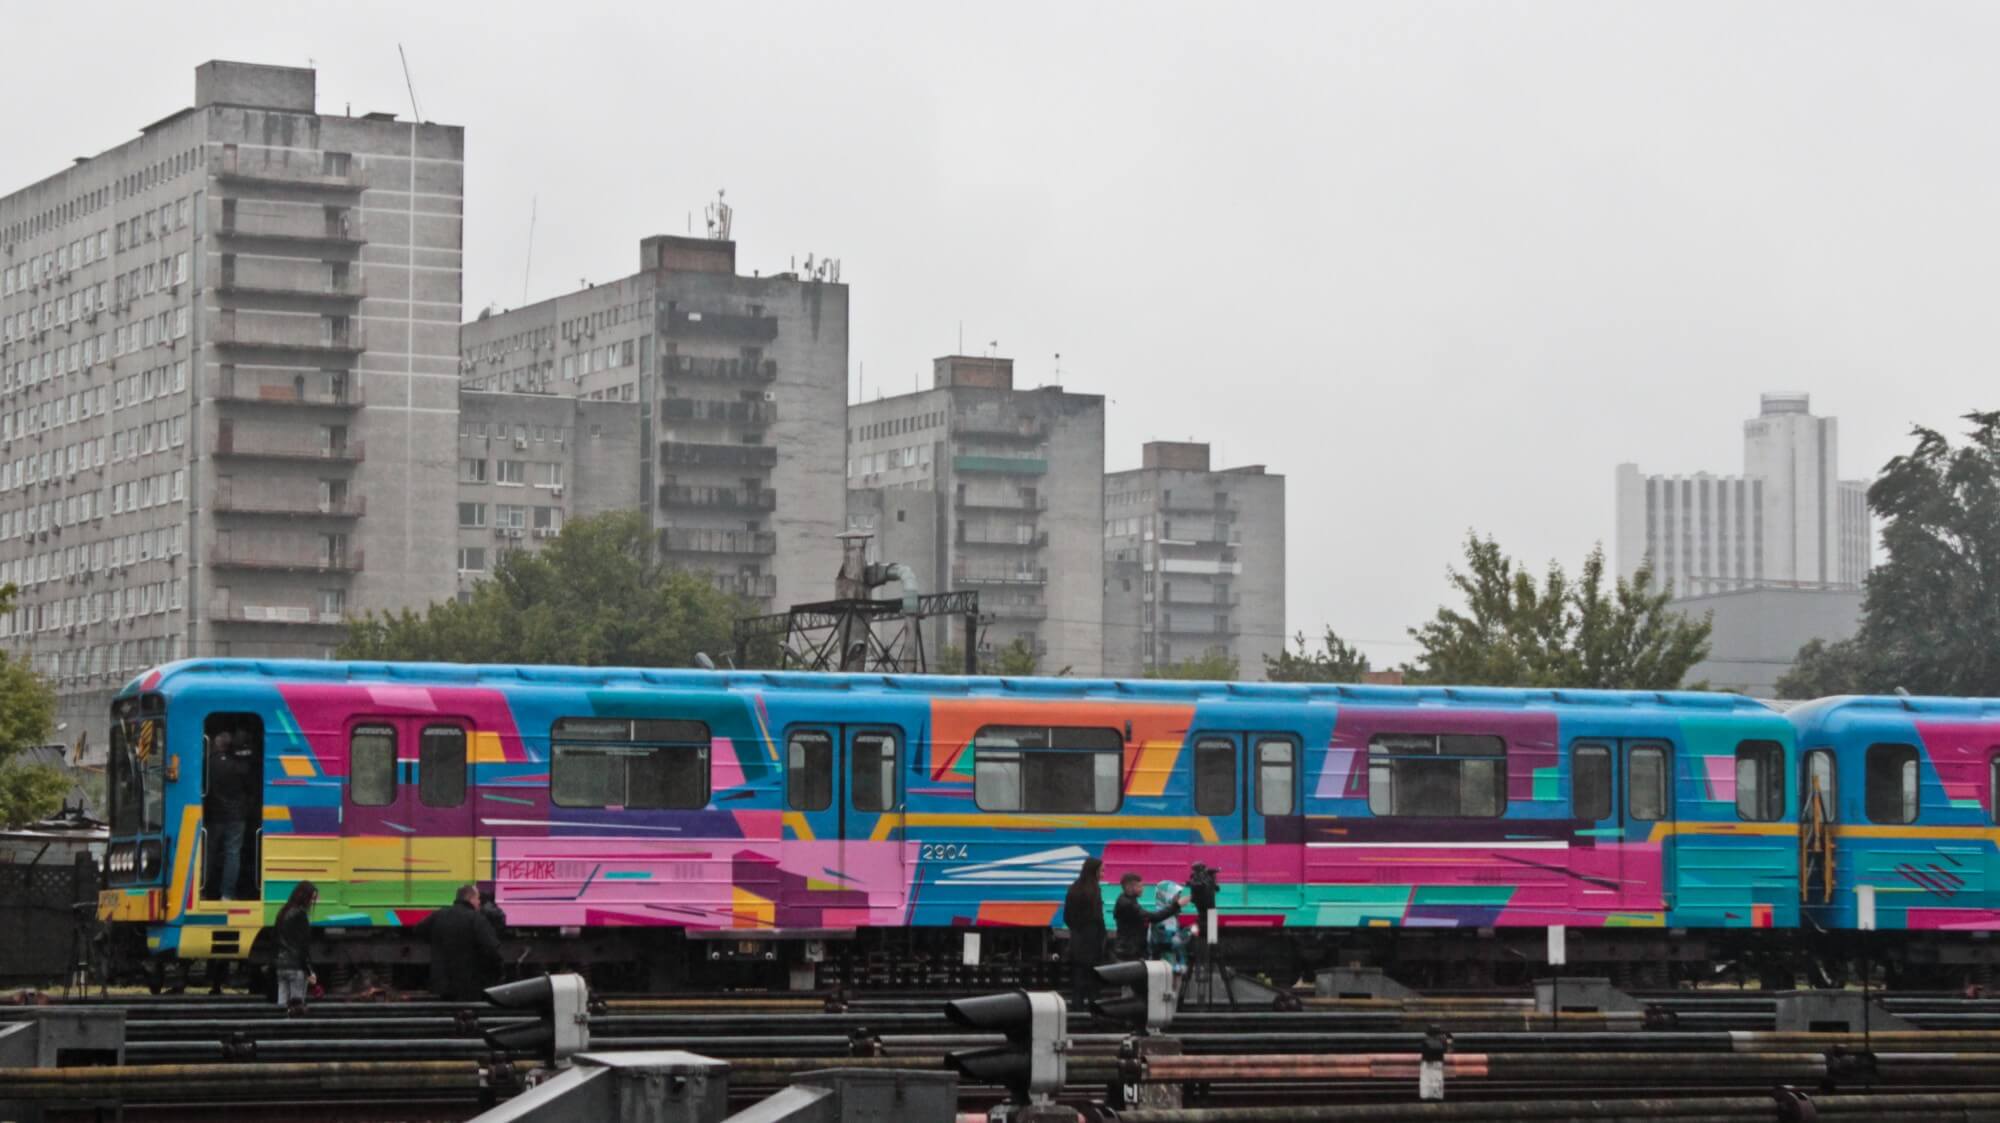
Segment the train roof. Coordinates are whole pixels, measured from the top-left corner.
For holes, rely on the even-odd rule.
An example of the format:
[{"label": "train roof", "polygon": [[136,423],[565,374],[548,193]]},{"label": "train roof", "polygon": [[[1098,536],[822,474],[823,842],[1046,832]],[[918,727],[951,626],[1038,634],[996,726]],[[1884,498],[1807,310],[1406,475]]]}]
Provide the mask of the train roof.
[{"label": "train roof", "polygon": [[2000,699],[1886,695],[1846,695],[1819,699],[1799,705],[1792,713],[1809,720],[1826,720],[1838,716],[1844,718],[1863,718],[1873,716],[1907,718],[1912,716],[1939,719],[1976,720],[2000,720]]},{"label": "train roof", "polygon": [[1012,697],[1027,700],[1074,700],[1295,702],[1393,706],[1462,706],[1496,708],[1579,707],[1777,714],[1761,701],[1736,694],[1680,691],[1630,691],[1345,684],[1233,683],[1227,682],[791,672],[342,661],[205,659],[177,662],[153,668],[124,685],[120,697],[144,690],[172,694],[189,686],[233,680],[268,683],[276,681],[377,683],[401,685],[607,687],[629,686],[740,691],[830,691],[908,697]]}]

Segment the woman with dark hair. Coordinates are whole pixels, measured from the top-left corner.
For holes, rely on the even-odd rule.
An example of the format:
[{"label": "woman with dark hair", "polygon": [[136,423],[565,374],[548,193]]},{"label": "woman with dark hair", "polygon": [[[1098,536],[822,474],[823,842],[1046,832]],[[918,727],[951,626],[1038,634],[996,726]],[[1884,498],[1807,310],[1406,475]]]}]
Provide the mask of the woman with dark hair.
[{"label": "woman with dark hair", "polygon": [[1106,928],[1099,876],[1102,862],[1097,858],[1085,858],[1078,875],[1066,893],[1063,911],[1063,924],[1069,931],[1069,958],[1074,1002],[1085,1003],[1098,992],[1094,968],[1101,961],[1106,935]]},{"label": "woman with dark hair", "polygon": [[278,914],[275,925],[278,941],[275,962],[277,981],[277,1004],[302,1011],[311,986],[317,981],[309,959],[311,933],[310,912],[317,899],[317,888],[311,881],[302,881],[297,884]]}]

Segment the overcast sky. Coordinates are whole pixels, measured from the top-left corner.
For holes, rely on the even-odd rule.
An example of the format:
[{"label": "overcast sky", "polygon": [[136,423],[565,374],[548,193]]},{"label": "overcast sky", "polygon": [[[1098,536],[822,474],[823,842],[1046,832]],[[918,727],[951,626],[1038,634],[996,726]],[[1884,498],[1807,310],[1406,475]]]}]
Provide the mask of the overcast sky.
[{"label": "overcast sky", "polygon": [[32,5],[7,2],[0,186],[24,186],[192,101],[192,68],[210,57],[318,67],[322,111],[410,110],[396,47],[407,49],[424,116],[467,128],[466,312],[522,303],[531,205],[537,210],[529,299],[632,272],[641,235],[684,231],[719,187],[735,206],[740,265],[774,272],[809,252],[839,256],[852,289],[855,394],[907,390],[956,345],[1014,356],[1023,384],[1052,381],[1109,396],[1108,468],[1135,466],[1144,439],[1209,439],[1221,464],[1262,463],[1290,477],[1289,627],[1332,625],[1385,663],[1410,656],[1405,629],[1436,609],[1465,530],[1490,532],[1519,557],[1573,561],[1612,532],[1612,467],[1630,458],[1649,471],[1741,470],[1741,429],[1763,389],[1804,390],[1842,425],[1842,472],[1861,476],[1907,445],[1908,427],[2000,405],[1993,374],[2000,276],[1998,7],[1967,4],[990,4],[342,4]]}]

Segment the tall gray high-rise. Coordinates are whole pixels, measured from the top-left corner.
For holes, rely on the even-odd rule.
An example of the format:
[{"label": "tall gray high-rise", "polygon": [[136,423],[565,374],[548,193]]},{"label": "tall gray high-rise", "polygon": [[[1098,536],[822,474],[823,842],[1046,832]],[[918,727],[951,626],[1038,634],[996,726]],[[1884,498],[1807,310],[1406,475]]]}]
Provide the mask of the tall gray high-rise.
[{"label": "tall gray high-rise", "polygon": [[1188,660],[1217,655],[1235,660],[1241,678],[1263,678],[1265,656],[1282,651],[1285,620],[1285,478],[1256,465],[1213,470],[1206,442],[1149,442],[1143,448],[1141,468],[1106,475],[1104,637],[1106,674],[1128,677]]},{"label": "tall gray high-rise", "polygon": [[152,122],[135,138],[0,199],[0,577],[21,589],[14,612],[0,620],[0,638],[55,685],[69,741],[83,731],[102,746],[109,694],[129,672],[185,655],[326,656],[351,613],[418,606],[451,594],[451,574],[423,547],[424,534],[452,516],[461,282],[463,130],[455,126],[317,113],[314,70],[214,61],[196,68],[194,105]]},{"label": "tall gray high-rise", "polygon": [[1768,586],[1837,590],[1858,588],[1869,567],[1872,542],[1865,482],[1839,479],[1837,420],[1812,416],[1807,394],[1763,394],[1759,416],[1744,423],[1744,473],[1738,477],[1700,473],[1690,476],[1642,475],[1635,464],[1620,464],[1616,473],[1616,565],[1628,577],[1648,558],[1652,561],[1658,585],[1681,597]]},{"label": "tall gray high-rise", "polygon": [[[1012,359],[946,355],[935,360],[933,388],[852,405],[847,412],[849,511],[856,526],[875,530],[878,557],[911,564],[920,575],[937,574],[942,589],[978,589],[987,622],[981,648],[987,656],[1021,640],[1038,654],[1041,671],[1096,675],[1102,666],[1104,397],[1051,387],[1015,389]],[[936,506],[910,523],[908,492],[925,493]],[[960,643],[941,623],[933,644]],[[918,542],[911,526],[930,528],[929,542]]]},{"label": "tall gray high-rise", "polygon": [[[462,328],[463,378],[466,389],[571,396],[594,402],[632,403],[638,415],[638,498],[651,518],[663,559],[707,574],[723,589],[772,607],[825,598],[841,562],[838,534],[845,528],[842,465],[847,374],[848,288],[834,281],[791,274],[738,276],[734,241],[654,235],[641,241],[639,272],[514,310],[482,315]],[[532,442],[512,431],[490,471],[547,470],[525,455]],[[585,498],[601,509],[619,505],[600,496]]]}]

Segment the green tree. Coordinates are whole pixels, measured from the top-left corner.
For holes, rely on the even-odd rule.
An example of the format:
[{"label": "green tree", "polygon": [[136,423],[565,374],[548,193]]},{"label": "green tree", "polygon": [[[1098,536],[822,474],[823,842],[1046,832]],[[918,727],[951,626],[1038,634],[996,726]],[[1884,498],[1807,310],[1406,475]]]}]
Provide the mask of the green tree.
[{"label": "green tree", "polygon": [[1868,491],[1868,504],[1881,523],[1886,560],[1866,577],[1861,626],[1852,641],[1807,643],[1778,689],[1786,697],[1819,696],[1832,693],[1886,693],[1901,688],[1917,694],[1984,696],[2000,695],[2000,412],[1973,412],[1963,417],[1971,426],[1966,443],[1956,446],[1934,429],[1914,428],[1915,448],[1890,460]]},{"label": "green tree", "polygon": [[1454,684],[1637,689],[1679,688],[1689,668],[1708,654],[1710,622],[1688,619],[1665,608],[1670,594],[1653,590],[1651,570],[1642,567],[1632,580],[1607,579],[1601,546],[1592,551],[1575,579],[1552,561],[1540,578],[1505,555],[1493,539],[1467,535],[1465,570],[1448,570],[1450,585],[1464,601],[1463,608],[1441,607],[1431,621],[1410,631],[1421,651],[1407,672],[1413,681]]},{"label": "green tree", "polygon": [[1863,649],[1856,638],[1828,643],[1819,639],[1810,640],[1799,651],[1791,669],[1777,680],[1775,686],[1778,697],[1793,700],[1805,700],[1836,695],[1868,692],[1870,676]]},{"label": "green tree", "polygon": [[1145,670],[1144,677],[1149,679],[1233,682],[1238,678],[1239,664],[1235,658],[1225,653],[1213,652],[1202,656],[1189,658],[1163,666],[1152,667]]},{"label": "green tree", "polygon": [[1008,644],[997,650],[990,659],[982,658],[982,673],[1013,677],[1025,677],[1037,674],[1040,667],[1040,656],[1026,638],[1018,636]]},{"label": "green tree", "polygon": [[1339,637],[1331,627],[1326,627],[1318,651],[1308,650],[1306,635],[1300,630],[1293,638],[1293,649],[1280,651],[1277,656],[1264,656],[1265,676],[1268,681],[1311,683],[1358,683],[1372,669],[1366,655]]},{"label": "green tree", "polygon": [[[24,762],[18,758],[23,751],[47,742],[53,727],[56,704],[54,693],[26,662],[0,651],[0,826],[16,827],[39,820],[60,810],[62,799],[70,784],[59,768]],[[11,584],[0,586],[0,613],[11,611],[17,587]]]},{"label": "green tree", "polygon": [[641,512],[617,512],[572,521],[541,552],[512,551],[501,558],[491,578],[475,583],[467,600],[440,602],[423,611],[367,616],[352,624],[338,654],[347,659],[692,667],[697,651],[720,657],[731,651],[733,621],[751,606],[718,590],[706,577],[654,561],[647,518]]}]

